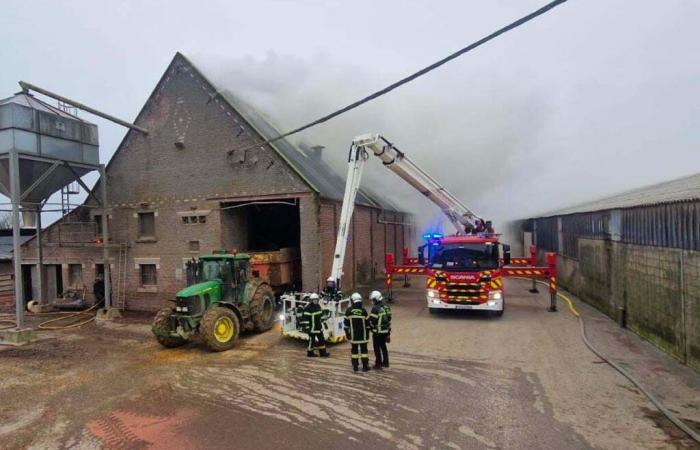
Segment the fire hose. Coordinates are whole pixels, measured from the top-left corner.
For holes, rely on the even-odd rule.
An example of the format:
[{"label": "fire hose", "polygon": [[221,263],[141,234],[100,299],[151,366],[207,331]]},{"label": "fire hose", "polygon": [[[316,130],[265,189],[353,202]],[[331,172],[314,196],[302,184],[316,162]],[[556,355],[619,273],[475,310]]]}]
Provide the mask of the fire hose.
[{"label": "fire hose", "polygon": [[[75,328],[80,327],[95,320],[95,316],[90,312],[100,305],[98,304],[81,311],[71,312],[62,311],[39,313],[31,313],[32,316],[51,315],[59,315],[59,316],[40,323],[37,327],[37,329],[48,331],[55,331]],[[16,327],[16,322],[11,314],[0,315],[0,330],[10,329]],[[56,325],[55,323],[68,320],[72,319],[69,323]]]},{"label": "fire hose", "polygon": [[[582,340],[588,349],[600,359],[618,372],[628,380],[643,393],[652,404],[668,419],[677,427],[697,443],[700,444],[700,434],[694,431],[679,418],[669,410],[635,378],[618,364],[606,357],[590,343],[587,337],[584,319],[575,308],[572,301],[568,297],[558,291],[556,295],[565,301],[571,314],[579,320],[581,336]],[[535,280],[540,284],[547,285],[549,284],[539,280]],[[518,277],[512,277],[521,279],[530,280],[530,278]]]}]

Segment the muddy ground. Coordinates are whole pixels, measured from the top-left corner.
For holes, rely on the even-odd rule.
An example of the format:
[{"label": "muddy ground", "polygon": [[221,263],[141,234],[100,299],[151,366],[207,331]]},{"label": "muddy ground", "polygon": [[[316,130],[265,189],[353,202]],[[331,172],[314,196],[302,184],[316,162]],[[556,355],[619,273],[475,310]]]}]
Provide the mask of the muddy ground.
[{"label": "muddy ground", "polygon": [[[149,334],[150,315],[132,315],[109,325],[90,324],[77,330],[42,333],[40,341],[21,348],[0,348],[0,448],[103,448],[126,449],[232,448],[260,450],[286,448],[456,448],[697,448],[652,408],[651,404],[624,379],[589,352],[580,341],[577,322],[562,305],[559,313],[546,313],[546,294],[528,295],[526,282],[509,281],[507,313],[499,319],[479,314],[427,314],[421,288],[399,289],[395,305],[390,369],[356,374],[350,370],[349,344],[334,346],[330,359],[306,358],[303,344],[280,337],[278,329],[258,335],[245,335],[234,350],[213,354],[197,343],[176,349],[162,349]],[[575,304],[587,319],[591,341],[643,380],[690,425],[700,429],[700,377],[585,305]]]}]

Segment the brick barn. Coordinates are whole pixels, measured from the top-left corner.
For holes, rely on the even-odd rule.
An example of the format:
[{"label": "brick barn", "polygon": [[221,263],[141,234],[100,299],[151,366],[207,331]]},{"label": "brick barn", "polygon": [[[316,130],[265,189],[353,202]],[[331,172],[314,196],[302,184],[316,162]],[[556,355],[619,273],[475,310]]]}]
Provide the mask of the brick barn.
[{"label": "brick barn", "polygon": [[[273,261],[266,274],[273,279],[289,277],[292,284],[307,291],[320,288],[330,269],[345,182],[322,161],[320,148],[299,148],[286,141],[250,148],[250,146],[276,134],[276,130],[249,106],[229,92],[219,90],[181,53],[176,54],[134,122],[149,130],[148,136],[130,129],[107,166],[109,240],[114,302],[132,310],[156,310],[185,285],[184,263],[191,258],[223,248],[249,252],[261,261]],[[103,271],[100,220],[101,211],[90,197],[85,203],[46,229],[42,235],[48,299],[59,297],[67,288],[85,288],[89,301],[96,274]],[[365,189],[359,194],[346,257],[344,285],[346,289],[382,278],[385,252],[400,254],[403,246],[411,246],[414,233],[411,216],[401,212]],[[34,286],[25,295],[26,301],[36,294],[37,245],[35,237],[23,245],[25,284]],[[279,272],[292,267],[286,276]]]}]

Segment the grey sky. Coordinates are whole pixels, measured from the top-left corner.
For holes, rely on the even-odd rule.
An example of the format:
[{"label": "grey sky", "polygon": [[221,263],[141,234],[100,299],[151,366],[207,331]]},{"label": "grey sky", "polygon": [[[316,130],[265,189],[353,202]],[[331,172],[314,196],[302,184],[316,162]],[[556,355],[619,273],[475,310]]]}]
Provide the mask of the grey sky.
[{"label": "grey sky", "polygon": [[[572,0],[549,14],[348,115],[302,135],[299,139],[328,146],[337,167],[355,133],[379,132],[387,136],[480,213],[497,220],[522,217],[624,190],[696,172],[700,166],[700,57],[698,53],[700,4],[690,0]],[[176,51],[182,51],[218,83],[255,104],[283,128],[292,127],[364,95],[439,58],[544,4],[546,0],[420,2],[398,1],[256,1],[142,1],[2,1],[0,19],[0,97],[18,91],[17,80],[24,79],[132,121]],[[124,129],[84,115],[101,126],[101,154],[108,159],[123,136]],[[381,173],[376,167],[369,175],[376,179]]]}]

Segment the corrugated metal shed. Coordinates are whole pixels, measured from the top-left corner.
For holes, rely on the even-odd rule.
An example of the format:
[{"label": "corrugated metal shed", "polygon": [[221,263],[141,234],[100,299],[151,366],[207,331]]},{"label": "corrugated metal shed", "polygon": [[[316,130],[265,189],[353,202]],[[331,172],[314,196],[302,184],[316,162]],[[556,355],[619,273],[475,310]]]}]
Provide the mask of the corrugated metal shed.
[{"label": "corrugated metal shed", "polygon": [[539,215],[536,217],[547,217],[560,216],[579,213],[628,208],[643,206],[649,206],[679,202],[687,201],[700,200],[700,174],[695,174],[674,180],[632,190],[617,195]]}]

